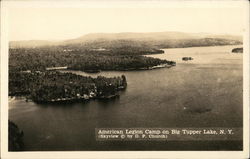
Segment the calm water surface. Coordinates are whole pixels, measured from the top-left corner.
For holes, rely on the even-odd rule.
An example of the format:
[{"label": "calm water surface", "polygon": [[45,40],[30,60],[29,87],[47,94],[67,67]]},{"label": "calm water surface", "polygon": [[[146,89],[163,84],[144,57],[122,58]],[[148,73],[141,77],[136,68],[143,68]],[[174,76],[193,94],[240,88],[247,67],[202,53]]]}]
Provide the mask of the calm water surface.
[{"label": "calm water surface", "polygon": [[[242,54],[235,54],[231,53],[232,49],[240,46],[218,46],[214,47],[198,47],[186,48],[164,49],[165,53],[156,55],[147,55],[153,57],[176,61],[177,65],[174,67],[143,71],[108,71],[95,74],[89,74],[78,71],[70,71],[78,74],[94,76],[101,75],[111,77],[124,74],[127,78],[128,83],[128,87],[121,95],[119,99],[104,102],[95,100],[85,103],[78,103],[63,105],[37,104],[31,102],[27,102],[21,98],[17,98],[9,102],[9,118],[15,122],[24,132],[24,141],[26,150],[173,150],[180,149],[184,150],[201,149],[207,150],[214,149],[237,149],[241,146],[241,142],[235,143],[228,143],[224,142],[216,143],[207,142],[199,143],[184,142],[180,143],[176,142],[105,142],[95,141],[95,128],[114,128],[147,127],[176,127],[180,128],[185,127],[242,127],[243,89],[242,88],[243,81]],[[184,56],[195,58],[191,61],[181,61]]]}]

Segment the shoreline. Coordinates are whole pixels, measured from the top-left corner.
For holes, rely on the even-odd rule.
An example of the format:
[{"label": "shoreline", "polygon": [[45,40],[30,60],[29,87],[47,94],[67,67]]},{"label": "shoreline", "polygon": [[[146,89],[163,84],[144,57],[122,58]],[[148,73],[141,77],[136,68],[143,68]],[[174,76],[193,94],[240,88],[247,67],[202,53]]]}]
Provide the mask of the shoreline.
[{"label": "shoreline", "polygon": [[[195,48],[210,47],[216,47],[231,46],[242,46],[243,47],[244,46],[243,42],[242,44],[234,45],[236,44],[226,45],[217,45],[203,46],[196,46],[182,47],[177,47],[163,48],[159,50],[163,50],[163,51],[166,49],[180,49],[191,48]],[[162,53],[164,54],[166,52]],[[158,54],[163,54],[161,53],[160,53]],[[152,55],[154,55],[153,53]]]},{"label": "shoreline", "polygon": [[46,101],[38,101],[34,100],[36,101],[31,100],[31,101],[36,103],[39,104],[56,104],[71,103],[83,102],[87,102],[91,100],[107,100],[114,99],[120,97],[120,95],[118,92],[117,94],[105,96],[96,97],[96,96],[86,98],[86,97],[69,98],[62,98],[54,99]]},{"label": "shoreline", "polygon": [[96,72],[90,72],[82,70],[66,69],[61,69],[56,71],[65,72],[63,71],[67,72],[70,71],[68,72],[74,71],[85,72],[83,73],[94,74],[92,75],[107,71],[126,71],[124,72],[129,71],[135,71],[150,70],[162,68],[170,68],[174,66],[176,66],[176,62],[173,62],[173,64],[162,64],[149,67],[135,68],[122,69],[112,70],[99,70]]}]

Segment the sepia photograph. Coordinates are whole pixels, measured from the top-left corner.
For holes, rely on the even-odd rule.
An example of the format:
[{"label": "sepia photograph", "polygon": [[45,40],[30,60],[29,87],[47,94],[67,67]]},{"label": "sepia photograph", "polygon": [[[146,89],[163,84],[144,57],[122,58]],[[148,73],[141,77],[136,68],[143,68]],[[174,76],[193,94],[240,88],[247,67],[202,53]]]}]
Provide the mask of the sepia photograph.
[{"label": "sepia photograph", "polygon": [[[132,2],[124,1],[116,2],[110,1],[104,2],[76,1],[54,2],[18,1],[2,1],[1,12],[1,152],[4,158],[22,158],[22,153],[28,158],[31,152],[42,154],[50,151],[53,159],[53,152],[77,152],[81,153],[90,152],[123,152],[121,158],[126,158],[125,154],[135,152],[150,153],[178,151],[185,152],[215,152],[234,153],[241,158],[248,157],[249,111],[249,1],[208,1],[196,3],[189,1],[174,1],[170,2],[156,1]],[[68,158],[62,154],[61,158]]]}]

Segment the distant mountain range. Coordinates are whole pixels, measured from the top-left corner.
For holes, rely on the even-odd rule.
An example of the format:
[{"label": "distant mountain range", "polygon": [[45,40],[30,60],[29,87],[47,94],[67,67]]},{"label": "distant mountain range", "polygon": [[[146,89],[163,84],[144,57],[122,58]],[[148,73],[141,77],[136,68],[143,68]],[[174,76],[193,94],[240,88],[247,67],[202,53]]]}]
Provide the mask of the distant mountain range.
[{"label": "distant mountain range", "polygon": [[181,47],[200,46],[223,45],[242,44],[242,36],[226,35],[222,35],[203,33],[194,33],[172,32],[162,32],[140,33],[125,32],[123,33],[95,33],[87,34],[83,36],[73,39],[58,41],[35,40],[23,41],[9,41],[10,48],[29,48],[38,47],[53,46],[76,47],[80,46],[83,47],[99,48],[112,47],[119,45],[120,47],[124,45],[133,45],[138,46],[148,45],[153,46],[158,48],[169,47]]}]

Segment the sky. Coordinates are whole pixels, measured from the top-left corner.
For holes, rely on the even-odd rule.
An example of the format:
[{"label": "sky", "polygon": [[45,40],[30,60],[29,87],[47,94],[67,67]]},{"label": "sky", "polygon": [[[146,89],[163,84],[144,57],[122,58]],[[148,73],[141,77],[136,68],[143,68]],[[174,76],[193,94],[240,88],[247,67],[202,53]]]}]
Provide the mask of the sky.
[{"label": "sky", "polygon": [[135,32],[151,32],[174,31],[199,33],[200,32],[205,33],[226,34],[241,35],[246,28],[245,19],[246,14],[243,9],[239,7],[229,8],[150,8],[50,8],[24,8],[10,8],[8,16],[9,20],[8,22],[9,38],[11,41],[22,40],[62,40],[76,38],[89,33],[98,33]]}]

